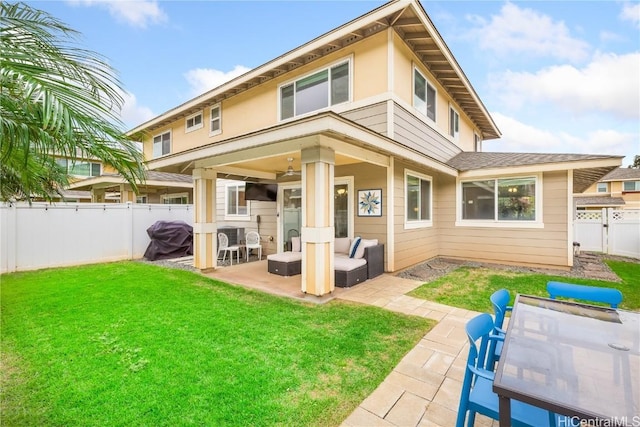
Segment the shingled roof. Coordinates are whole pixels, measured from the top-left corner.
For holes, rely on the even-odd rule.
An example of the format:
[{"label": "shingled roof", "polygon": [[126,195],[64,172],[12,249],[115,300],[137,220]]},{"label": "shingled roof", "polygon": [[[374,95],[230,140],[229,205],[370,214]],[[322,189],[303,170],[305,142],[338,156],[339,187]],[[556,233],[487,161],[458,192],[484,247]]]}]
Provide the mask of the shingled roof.
[{"label": "shingled roof", "polygon": [[602,178],[601,182],[619,181],[632,180],[640,180],[640,169],[628,168],[617,168],[612,171]]},{"label": "shingled roof", "polygon": [[576,205],[579,206],[622,206],[626,204],[623,198],[619,197],[597,196],[587,196],[585,197],[575,197]]},{"label": "shingled roof", "polygon": [[567,170],[573,169],[573,189],[575,193],[581,193],[612,170],[615,166],[594,166],[584,162],[603,160],[620,159],[625,156],[613,155],[579,154],[541,153],[509,153],[487,152],[461,152],[449,160],[446,164],[461,172],[475,170],[502,168],[511,168],[520,166],[547,165],[576,163],[575,167],[563,167]]}]

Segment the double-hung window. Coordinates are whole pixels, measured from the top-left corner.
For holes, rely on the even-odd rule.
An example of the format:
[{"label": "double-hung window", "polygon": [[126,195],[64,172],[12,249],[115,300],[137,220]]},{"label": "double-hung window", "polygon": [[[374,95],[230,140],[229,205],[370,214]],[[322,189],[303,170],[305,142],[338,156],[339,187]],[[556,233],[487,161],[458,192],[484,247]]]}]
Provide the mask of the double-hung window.
[{"label": "double-hung window", "polygon": [[405,170],[405,228],[417,228],[432,225],[432,181],[431,177],[407,170]]},{"label": "double-hung window", "polygon": [[203,127],[203,115],[202,111],[187,117],[185,120],[185,132],[190,132],[199,129]]},{"label": "double-hung window", "polygon": [[248,203],[245,199],[245,186],[244,182],[232,182],[225,185],[225,218],[230,219],[228,218],[249,217],[249,210]]},{"label": "double-hung window", "polygon": [[350,101],[350,90],[351,82],[350,61],[347,60],[299,79],[291,83],[281,86],[279,91],[280,103],[280,119],[284,120],[346,102]]},{"label": "double-hung window", "polygon": [[479,152],[483,151],[482,150],[482,140],[480,136],[476,133],[474,131],[474,151]]},{"label": "double-hung window", "polygon": [[608,191],[608,183],[604,182],[605,183],[598,183],[597,186],[597,192],[600,193],[607,193]]},{"label": "double-hung window", "polygon": [[433,121],[436,121],[436,89],[417,68],[414,68],[413,91],[413,104],[416,109]]},{"label": "double-hung window", "polygon": [[459,114],[450,104],[449,109],[449,134],[453,139],[457,140],[459,136]]},{"label": "double-hung window", "polygon": [[171,133],[172,132],[168,131],[162,134],[154,136],[153,141],[153,158],[161,157],[170,153],[171,151]]},{"label": "double-hung window", "polygon": [[217,104],[210,108],[210,128],[209,135],[212,136],[220,134],[222,132],[221,125],[221,105]]},{"label": "double-hung window", "polygon": [[478,221],[511,223],[516,222],[532,222],[539,221],[537,204],[539,200],[538,193],[537,177],[519,177],[515,178],[493,179],[467,181],[461,182],[461,221]]},{"label": "double-hung window", "polygon": [[623,184],[623,191],[628,192],[640,192],[640,181],[624,181]]}]

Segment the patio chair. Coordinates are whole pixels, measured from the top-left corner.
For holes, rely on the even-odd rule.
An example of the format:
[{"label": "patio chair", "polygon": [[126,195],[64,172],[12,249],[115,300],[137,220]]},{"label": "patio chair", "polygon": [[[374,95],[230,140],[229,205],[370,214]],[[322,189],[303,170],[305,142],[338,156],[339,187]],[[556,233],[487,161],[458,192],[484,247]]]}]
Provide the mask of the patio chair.
[{"label": "patio chair", "polygon": [[617,289],[613,288],[599,287],[552,281],[547,282],[547,291],[552,299],[556,299],[556,297],[561,297],[584,300],[593,302],[608,303],[610,307],[615,309],[622,302],[623,296],[621,292]]},{"label": "patio chair", "polygon": [[261,241],[259,233],[254,231],[246,232],[245,239],[245,243],[246,257],[247,263],[249,260],[249,254],[252,249],[258,249],[258,260],[261,260],[262,252],[262,248]]},{"label": "patio chair", "polygon": [[221,252],[223,253],[223,257],[222,261],[224,262],[226,258],[226,254],[229,253],[230,255],[230,263],[232,266],[232,262],[234,251],[236,254],[238,264],[239,262],[240,246],[235,245],[229,246],[229,241],[228,236],[224,233],[218,233],[218,247],[217,258],[219,258]]},{"label": "patio chair", "polygon": [[[493,392],[494,372],[485,369],[490,341],[503,341],[505,337],[494,335],[495,325],[492,317],[485,313],[475,317],[468,322],[465,328],[470,344],[469,353],[460,398],[456,427],[463,427],[467,419],[467,426],[473,426],[475,422],[475,414],[479,413],[495,420],[499,420],[499,406],[497,394]],[[535,427],[571,425],[568,419],[563,419],[564,424],[558,421],[555,414],[540,408],[512,399],[511,404],[511,418],[512,426],[530,426]]]},{"label": "patio chair", "polygon": [[[494,311],[494,335],[502,336],[506,335],[503,326],[506,313],[512,311],[512,306],[507,306],[511,298],[508,290],[504,289],[500,289],[492,294],[490,298]],[[494,370],[495,364],[499,359],[502,352],[503,341],[492,340],[489,347],[489,355],[487,369]]]}]

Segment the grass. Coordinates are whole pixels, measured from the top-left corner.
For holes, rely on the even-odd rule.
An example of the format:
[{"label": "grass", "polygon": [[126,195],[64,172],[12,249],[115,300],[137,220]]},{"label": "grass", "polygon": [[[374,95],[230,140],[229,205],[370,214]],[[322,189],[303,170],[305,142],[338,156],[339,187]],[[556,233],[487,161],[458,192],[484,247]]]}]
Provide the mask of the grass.
[{"label": "grass", "polygon": [[400,360],[434,324],[429,320],[397,314],[379,308],[339,302],[322,305],[311,305],[227,285],[193,273],[132,262],[126,262],[12,274],[1,276],[2,365],[0,410],[3,426],[121,426],[284,425],[289,426],[338,425],[372,392]]},{"label": "grass", "polygon": [[630,310],[640,310],[640,263],[607,260],[607,265],[622,279],[621,283],[596,280],[535,274],[485,268],[462,267],[432,282],[425,284],[409,293],[412,296],[456,307],[482,312],[493,312],[489,298],[492,293],[502,288],[509,290],[512,296],[512,303],[516,293],[543,296],[547,297],[546,286],[547,281],[561,281],[587,285],[618,288],[623,294],[623,301],[619,308]]}]

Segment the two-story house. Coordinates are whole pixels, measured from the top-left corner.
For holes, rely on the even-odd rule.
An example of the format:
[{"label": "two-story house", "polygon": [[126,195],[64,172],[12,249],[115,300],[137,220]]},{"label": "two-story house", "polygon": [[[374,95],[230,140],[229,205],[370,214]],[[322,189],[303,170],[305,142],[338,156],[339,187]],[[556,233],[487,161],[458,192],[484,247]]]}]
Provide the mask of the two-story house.
[{"label": "two-story house", "polygon": [[[375,238],[385,245],[385,271],[393,272],[437,256],[501,263],[569,269],[573,262],[571,221],[573,192],[580,192],[620,164],[622,156],[607,155],[482,153],[482,141],[501,137],[498,127],[418,0],[394,0],[175,108],[129,131],[132,136],[144,132],[144,153],[150,170],[193,174],[194,183],[194,266],[206,270],[216,266],[217,229],[229,223],[261,231],[267,252],[282,251],[291,230],[296,228],[302,240],[302,291],[315,295],[324,295],[334,289],[334,238],[340,236]],[[244,197],[259,184],[277,185],[276,197],[254,202]],[[379,198],[373,210],[360,208],[371,194]]]},{"label": "two-story house", "polygon": [[630,168],[617,168],[612,171],[590,186],[583,192],[579,194],[575,194],[575,201],[576,209],[581,210],[600,210],[604,208],[631,209],[640,209],[640,169]]}]

